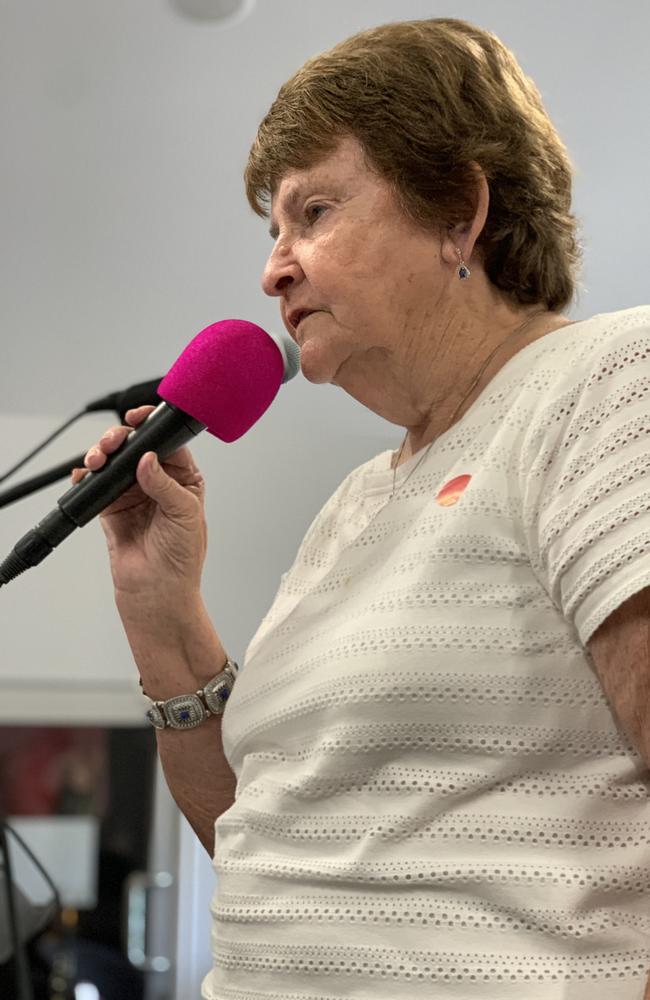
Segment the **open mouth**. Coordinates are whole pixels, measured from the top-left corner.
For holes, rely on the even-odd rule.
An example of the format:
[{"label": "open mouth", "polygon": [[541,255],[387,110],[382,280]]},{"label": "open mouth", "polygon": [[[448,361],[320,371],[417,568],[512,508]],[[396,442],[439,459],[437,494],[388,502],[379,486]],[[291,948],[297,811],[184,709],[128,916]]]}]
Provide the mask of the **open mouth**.
[{"label": "open mouth", "polygon": [[308,316],[317,311],[318,310],[302,309],[298,309],[289,314],[289,325],[296,331],[301,322]]}]

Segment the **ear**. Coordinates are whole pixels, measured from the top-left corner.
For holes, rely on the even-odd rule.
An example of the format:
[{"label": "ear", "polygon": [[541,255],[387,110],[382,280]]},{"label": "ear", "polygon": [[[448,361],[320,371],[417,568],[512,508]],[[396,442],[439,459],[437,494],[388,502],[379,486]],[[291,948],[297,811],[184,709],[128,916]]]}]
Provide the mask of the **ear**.
[{"label": "ear", "polygon": [[456,252],[456,248],[460,249],[465,263],[469,265],[476,241],[484,228],[488,213],[490,196],[488,182],[482,169],[478,163],[474,161],[469,165],[474,175],[474,191],[472,212],[471,216],[449,228],[448,233],[443,239],[442,249],[443,259],[454,267],[458,267],[458,256]]}]

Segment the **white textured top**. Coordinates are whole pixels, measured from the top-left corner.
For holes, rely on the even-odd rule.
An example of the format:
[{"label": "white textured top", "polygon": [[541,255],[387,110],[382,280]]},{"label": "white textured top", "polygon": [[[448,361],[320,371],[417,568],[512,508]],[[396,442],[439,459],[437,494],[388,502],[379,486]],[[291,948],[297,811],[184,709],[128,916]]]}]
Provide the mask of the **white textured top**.
[{"label": "white textured top", "polygon": [[618,605],[650,583],[650,305],[579,321],[526,346],[500,370],[459,422],[437,440],[420,465],[421,451],[397,470],[397,493],[391,501],[391,451],[352,471],[315,519],[250,648],[223,718],[224,749],[238,780],[236,802],[216,823],[213,970],[205,979],[202,995],[210,1000],[447,1000],[640,1000],[650,960],[650,784],[648,768],[614,721],[585,646],[591,634]]}]

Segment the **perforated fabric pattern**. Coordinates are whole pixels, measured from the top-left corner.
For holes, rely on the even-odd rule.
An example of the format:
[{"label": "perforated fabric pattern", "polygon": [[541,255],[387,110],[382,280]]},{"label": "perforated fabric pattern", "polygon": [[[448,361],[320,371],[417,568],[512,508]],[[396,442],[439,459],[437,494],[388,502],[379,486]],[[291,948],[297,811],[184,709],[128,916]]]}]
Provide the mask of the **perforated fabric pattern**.
[{"label": "perforated fabric pattern", "polygon": [[597,627],[624,600],[650,583],[650,307],[639,307],[573,324],[525,347],[501,369],[457,425],[437,440],[422,463],[418,454],[397,470],[397,495],[392,499],[391,451],[352,471],[316,517],[250,646],[223,718],[224,749],[238,780],[236,801],[215,825],[214,967],[202,986],[205,1000],[447,1000],[640,1000],[650,963],[650,777],[645,763],[615,722],[585,645]]}]

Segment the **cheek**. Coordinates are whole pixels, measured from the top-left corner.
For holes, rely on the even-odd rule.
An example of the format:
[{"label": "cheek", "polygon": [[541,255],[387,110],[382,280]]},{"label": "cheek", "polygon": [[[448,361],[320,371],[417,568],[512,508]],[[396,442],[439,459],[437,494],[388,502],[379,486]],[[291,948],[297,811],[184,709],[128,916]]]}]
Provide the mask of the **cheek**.
[{"label": "cheek", "polygon": [[363,314],[373,314],[390,309],[399,285],[389,256],[383,248],[369,247],[360,241],[355,245],[346,244],[345,251],[327,259],[320,270],[319,277],[322,281],[324,290],[329,294],[329,302],[334,306],[338,304],[346,313]]},{"label": "cheek", "polygon": [[348,227],[341,225],[322,235],[304,250],[304,272],[309,274],[310,282],[314,287],[346,288],[352,285],[365,283],[376,275],[378,267],[383,271],[386,254],[382,247],[372,243],[372,225],[369,220],[367,225]]},{"label": "cheek", "polygon": [[410,296],[418,285],[418,275],[413,263],[414,254],[411,247],[385,229],[374,227],[370,223],[364,233],[365,238],[357,239],[346,256],[346,273],[372,300],[381,301],[384,305],[394,303],[396,299]]}]

